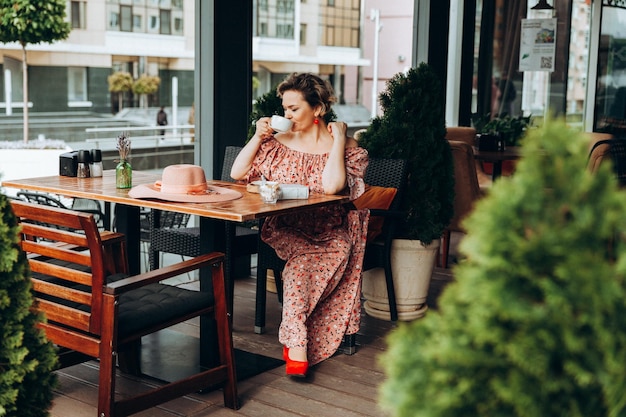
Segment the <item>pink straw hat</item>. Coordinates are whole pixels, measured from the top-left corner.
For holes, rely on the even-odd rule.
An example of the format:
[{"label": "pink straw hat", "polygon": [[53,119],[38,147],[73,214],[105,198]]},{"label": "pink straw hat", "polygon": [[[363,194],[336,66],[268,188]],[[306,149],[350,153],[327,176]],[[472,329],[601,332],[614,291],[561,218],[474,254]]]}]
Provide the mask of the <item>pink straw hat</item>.
[{"label": "pink straw hat", "polygon": [[219,187],[207,184],[206,178],[203,168],[197,165],[185,164],[169,165],[163,170],[162,179],[152,184],[143,184],[133,187],[129,192],[129,197],[147,199],[151,198],[177,202],[191,202],[198,203],[227,201],[237,199],[243,195],[240,192],[223,187]]}]

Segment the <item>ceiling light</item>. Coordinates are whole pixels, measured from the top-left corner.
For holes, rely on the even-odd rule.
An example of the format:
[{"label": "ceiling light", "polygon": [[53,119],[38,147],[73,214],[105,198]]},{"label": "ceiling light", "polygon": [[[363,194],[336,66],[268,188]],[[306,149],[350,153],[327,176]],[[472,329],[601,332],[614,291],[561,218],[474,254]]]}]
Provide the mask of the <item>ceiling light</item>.
[{"label": "ceiling light", "polygon": [[548,4],[546,0],[539,0],[537,4],[534,6],[530,8],[533,10],[551,10],[555,8],[549,4]]}]

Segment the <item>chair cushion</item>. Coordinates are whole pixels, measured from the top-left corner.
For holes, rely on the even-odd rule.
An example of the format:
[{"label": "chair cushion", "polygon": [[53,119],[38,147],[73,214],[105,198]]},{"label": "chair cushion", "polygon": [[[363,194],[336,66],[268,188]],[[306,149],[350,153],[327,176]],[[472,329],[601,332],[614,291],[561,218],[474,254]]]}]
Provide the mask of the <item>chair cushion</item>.
[{"label": "chair cushion", "polygon": [[[145,328],[171,320],[213,305],[214,299],[212,293],[189,290],[165,284],[151,284],[121,295],[118,315],[119,319],[118,332],[120,338]],[[118,274],[109,278],[110,282],[124,278],[124,275]]]},{"label": "chair cushion", "polygon": [[[366,185],[365,191],[360,197],[353,201],[354,206],[358,209],[380,209],[384,210],[389,209],[397,192],[397,188],[374,186]],[[373,240],[382,233],[384,218],[379,216],[373,216],[370,218],[367,236],[367,241],[369,242]]]}]

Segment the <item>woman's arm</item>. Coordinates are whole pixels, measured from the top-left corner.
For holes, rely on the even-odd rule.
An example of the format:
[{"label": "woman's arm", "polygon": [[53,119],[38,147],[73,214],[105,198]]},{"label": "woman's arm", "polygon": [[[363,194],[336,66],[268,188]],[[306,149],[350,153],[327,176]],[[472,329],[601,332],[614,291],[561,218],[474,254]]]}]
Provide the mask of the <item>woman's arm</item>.
[{"label": "woman's arm", "polygon": [[242,149],[236,158],[231,169],[231,177],[236,180],[243,179],[248,173],[252,167],[252,163],[263,141],[271,136],[273,133],[269,123],[271,119],[268,117],[263,117],[256,121],[256,130],[254,135]]},{"label": "woman's arm", "polygon": [[325,167],[322,174],[322,182],[325,194],[337,194],[346,188],[347,178],[345,163],[345,148],[347,144],[352,144],[353,140],[349,140],[346,135],[347,129],[347,125],[342,122],[331,122],[328,126],[330,134],[333,138],[333,144]]}]

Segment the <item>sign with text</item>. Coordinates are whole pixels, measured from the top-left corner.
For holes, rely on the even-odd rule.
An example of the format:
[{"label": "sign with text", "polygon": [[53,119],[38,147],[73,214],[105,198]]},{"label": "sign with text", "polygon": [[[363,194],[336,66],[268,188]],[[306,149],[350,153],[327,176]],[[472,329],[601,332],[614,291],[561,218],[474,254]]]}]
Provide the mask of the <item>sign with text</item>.
[{"label": "sign with text", "polygon": [[521,34],[519,71],[546,71],[550,72],[554,71],[554,65],[556,38],[556,34],[557,18],[552,18],[548,19],[522,19],[521,24]]}]

